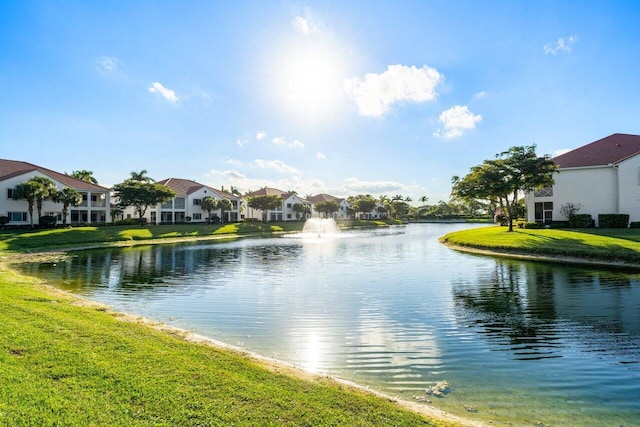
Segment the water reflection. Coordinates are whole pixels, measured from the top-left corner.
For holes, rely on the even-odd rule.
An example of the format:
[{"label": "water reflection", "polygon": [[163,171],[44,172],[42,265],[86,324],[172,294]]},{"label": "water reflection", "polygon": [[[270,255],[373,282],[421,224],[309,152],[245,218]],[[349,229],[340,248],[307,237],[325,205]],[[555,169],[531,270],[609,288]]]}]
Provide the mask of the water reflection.
[{"label": "water reflection", "polygon": [[[541,263],[526,263],[498,260],[493,270],[484,272],[476,282],[453,283],[452,290],[458,319],[471,326],[486,339],[497,345],[507,347],[517,359],[535,359],[561,357],[568,346],[579,346],[585,351],[622,359],[619,363],[640,363],[640,319],[638,315],[638,302],[640,298],[640,286],[627,274],[611,271],[592,271],[576,268],[563,268]],[[614,344],[622,337],[628,342],[624,347]]]}]

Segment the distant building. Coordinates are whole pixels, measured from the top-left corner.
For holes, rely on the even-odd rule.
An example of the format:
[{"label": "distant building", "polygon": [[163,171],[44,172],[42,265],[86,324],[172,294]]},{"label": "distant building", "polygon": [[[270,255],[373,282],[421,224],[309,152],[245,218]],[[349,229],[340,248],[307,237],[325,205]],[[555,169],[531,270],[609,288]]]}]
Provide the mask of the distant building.
[{"label": "distant building", "polygon": [[559,211],[562,206],[569,203],[581,206],[578,214],[590,214],[597,224],[598,214],[630,214],[630,221],[640,221],[640,135],[614,134],[553,158],[558,167],[558,173],[554,174],[555,185],[526,194],[525,199],[527,210],[527,220],[548,223],[552,221],[568,221]]},{"label": "distant building", "polygon": [[339,210],[333,214],[332,218],[336,220],[341,219],[350,219],[349,207],[350,209],[350,203],[344,198],[339,198],[335,196],[327,194],[319,194],[306,199],[311,202],[312,208],[312,217],[321,218],[325,216],[314,209],[314,205],[321,202],[332,201],[337,202],[339,206]]},{"label": "distant building", "polygon": [[[36,165],[26,162],[0,159],[0,215],[7,215],[10,220],[9,225],[30,225],[27,200],[13,200],[12,195],[16,186],[35,177],[45,177],[54,182],[59,191],[67,187],[73,188],[82,195],[82,203],[76,207],[69,207],[66,224],[101,223],[110,223],[110,212],[109,189],[92,183],[88,182]],[[59,224],[63,222],[62,213],[62,203],[56,203],[51,200],[44,200],[42,207],[42,214],[56,217]],[[37,211],[34,206],[34,224],[38,223]]]},{"label": "distant building", "polygon": [[[224,212],[224,217],[219,209],[212,211],[211,214],[223,219],[223,222],[237,222],[242,219],[243,199],[240,197],[191,180],[178,178],[167,178],[156,183],[166,186],[175,192],[176,196],[168,202],[149,207],[144,216],[149,224],[165,224],[191,222],[206,222],[208,217],[209,213],[201,208],[202,199],[208,196],[217,200],[228,199],[232,205],[232,210]],[[137,218],[137,212],[131,207],[124,209],[123,218]]]},{"label": "distant building", "polygon": [[[298,215],[293,206],[296,204],[308,205],[311,209],[311,203],[305,199],[292,192],[288,192],[273,188],[265,187],[259,190],[245,194],[246,199],[257,196],[263,196],[267,195],[272,196],[277,196],[281,197],[283,201],[281,206],[276,209],[267,211],[266,214],[267,221],[271,222],[288,221],[298,221]],[[263,212],[260,210],[251,208],[247,204],[247,209],[246,218],[261,221],[263,217]]]}]

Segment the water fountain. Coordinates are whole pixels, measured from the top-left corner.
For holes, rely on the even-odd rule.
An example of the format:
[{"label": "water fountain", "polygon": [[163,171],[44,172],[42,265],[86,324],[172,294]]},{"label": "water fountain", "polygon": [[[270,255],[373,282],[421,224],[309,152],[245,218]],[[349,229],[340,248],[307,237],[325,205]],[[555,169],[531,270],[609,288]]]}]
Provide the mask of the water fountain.
[{"label": "water fountain", "polygon": [[309,218],[306,222],[301,233],[307,237],[311,237],[315,236],[320,237],[335,235],[339,233],[339,229],[336,222],[333,218],[324,219],[316,218]]}]

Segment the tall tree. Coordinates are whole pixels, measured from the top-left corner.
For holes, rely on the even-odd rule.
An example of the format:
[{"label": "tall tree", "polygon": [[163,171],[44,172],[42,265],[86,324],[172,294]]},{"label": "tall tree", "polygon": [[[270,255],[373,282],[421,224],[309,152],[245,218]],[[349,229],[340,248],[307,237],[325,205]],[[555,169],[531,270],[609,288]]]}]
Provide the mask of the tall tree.
[{"label": "tall tree", "polygon": [[80,205],[82,202],[82,196],[79,192],[74,189],[70,187],[66,187],[59,191],[53,196],[53,200],[57,203],[63,203],[62,213],[63,221],[63,225],[66,226],[67,224],[67,216],[69,207],[71,206],[75,207]]},{"label": "tall tree", "polygon": [[333,200],[327,200],[325,201],[319,202],[314,205],[314,209],[319,213],[323,214],[324,218],[330,218],[334,213],[339,211],[340,206],[338,202]]},{"label": "tall tree", "polygon": [[301,203],[294,203],[292,207],[293,210],[296,214],[296,218],[299,222],[301,218],[301,217],[305,216],[310,213],[310,208],[308,205]]},{"label": "tall tree", "polygon": [[35,176],[30,181],[36,184],[35,197],[36,206],[38,213],[38,217],[39,223],[42,216],[42,206],[44,200],[51,199],[57,194],[58,190],[54,182],[50,179],[46,177],[40,176]]},{"label": "tall tree", "polygon": [[119,201],[118,206],[124,209],[129,206],[133,206],[140,218],[140,226],[144,226],[144,216],[148,207],[160,203],[164,203],[170,200],[176,196],[175,192],[169,188],[163,185],[151,182],[141,181],[130,179],[118,184],[114,185],[113,189],[115,194]]},{"label": "tall tree", "polygon": [[220,213],[221,222],[224,223],[225,221],[225,212],[229,211],[233,208],[231,201],[225,198],[218,200],[217,205],[218,209],[220,209]]},{"label": "tall tree", "polygon": [[260,210],[262,212],[263,222],[267,222],[267,214],[269,210],[274,210],[282,206],[283,201],[282,197],[273,195],[261,195],[248,198],[248,206],[254,209]]},{"label": "tall tree", "polygon": [[145,169],[142,170],[138,172],[134,171],[129,172],[131,176],[129,180],[133,181],[150,183],[156,181],[147,175],[148,171]]},{"label": "tall tree", "polygon": [[363,213],[371,212],[376,206],[377,202],[371,195],[367,194],[368,195],[361,195],[353,197],[350,202],[353,209],[357,212]]},{"label": "tall tree", "polygon": [[506,213],[509,231],[513,231],[513,221],[515,217],[518,201],[521,194],[538,188],[551,186],[554,182],[553,175],[558,167],[548,155],[538,157],[535,152],[536,145],[530,146],[515,146],[499,154],[492,160],[486,160],[480,165],[472,167],[469,174],[462,178],[454,176],[452,180],[452,196],[464,199],[483,199],[493,201],[497,201],[502,211]]},{"label": "tall tree", "polygon": [[32,228],[34,224],[33,221],[33,213],[34,205],[36,200],[38,189],[38,184],[30,180],[24,182],[17,185],[16,186],[12,194],[12,198],[15,200],[26,200],[28,204],[28,209],[30,220],[30,224]]},{"label": "tall tree", "polygon": [[82,181],[94,184],[98,184],[98,183],[97,179],[93,176],[93,171],[89,171],[84,169],[76,171],[72,171],[72,172],[69,176],[82,180]]},{"label": "tall tree", "polygon": [[210,222],[211,218],[211,212],[218,209],[218,200],[210,196],[207,196],[202,199],[201,204],[201,209],[202,209],[208,212],[207,222]]}]

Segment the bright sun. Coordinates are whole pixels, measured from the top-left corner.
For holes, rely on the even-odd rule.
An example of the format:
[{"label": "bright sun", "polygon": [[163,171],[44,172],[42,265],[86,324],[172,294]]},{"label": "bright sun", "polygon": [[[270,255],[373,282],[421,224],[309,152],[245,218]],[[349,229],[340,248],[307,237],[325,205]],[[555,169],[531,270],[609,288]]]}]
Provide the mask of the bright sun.
[{"label": "bright sun", "polygon": [[283,103],[286,108],[297,115],[307,118],[318,119],[324,118],[332,112],[343,97],[342,87],[345,76],[344,61],[341,60],[339,52],[326,46],[307,44],[293,46],[284,52],[278,59],[275,72],[277,83],[275,87],[278,101]]}]

